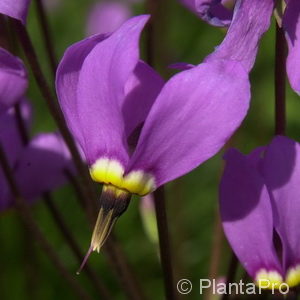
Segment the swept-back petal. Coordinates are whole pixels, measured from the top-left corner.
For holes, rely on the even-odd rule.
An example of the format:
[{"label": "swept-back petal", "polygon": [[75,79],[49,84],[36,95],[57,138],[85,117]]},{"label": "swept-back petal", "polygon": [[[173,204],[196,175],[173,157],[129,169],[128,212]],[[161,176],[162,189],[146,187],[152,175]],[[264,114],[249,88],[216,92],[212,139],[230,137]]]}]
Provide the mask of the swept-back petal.
[{"label": "swept-back petal", "polygon": [[125,88],[125,94],[126,96],[122,102],[122,111],[124,119],[125,125],[126,137],[130,136],[137,127],[141,125],[145,120],[154,102],[162,88],[164,84],[164,81],[158,73],[145,63],[143,61],[139,61],[136,67],[126,83]]},{"label": "swept-back petal", "polygon": [[202,19],[212,25],[217,26],[226,26],[230,24],[232,17],[232,12],[223,5],[221,0],[181,0],[182,3],[193,12]]},{"label": "swept-back petal", "polygon": [[14,105],[24,95],[28,85],[27,75],[25,67],[20,59],[14,56],[7,51],[0,47],[0,113],[4,111]]},{"label": "swept-back petal", "polygon": [[83,63],[86,57],[95,46],[107,37],[106,35],[97,35],[74,44],[66,50],[57,70],[56,79],[56,90],[61,108],[64,114],[68,126],[74,136],[80,145],[84,145],[85,141],[79,121],[78,110],[78,106],[80,102],[77,98],[77,89],[79,74]]},{"label": "swept-back petal", "polygon": [[300,247],[300,232],[299,234],[300,222],[299,218],[300,212],[300,190],[299,186],[300,170],[300,144],[288,138],[281,136],[279,136],[274,138],[270,145],[266,149],[265,158],[263,164],[263,172],[267,186],[270,192],[274,206],[275,216],[275,226],[282,240],[283,248],[284,262],[285,268],[288,268],[295,264],[300,263],[300,255],[299,251]]},{"label": "swept-back petal", "polygon": [[283,19],[283,27],[285,31],[288,45],[289,51],[287,59],[287,72],[291,87],[300,95],[300,72],[299,68],[300,60],[300,2],[297,0],[290,0],[287,4]]},{"label": "swept-back petal", "polygon": [[30,0],[1,0],[0,3],[0,13],[7,15],[11,17],[20,20],[24,25],[26,22],[26,20],[30,3]]},{"label": "swept-back petal", "polygon": [[218,152],[240,124],[247,113],[250,97],[250,89],[247,75],[238,63],[221,61],[211,63],[205,63],[189,70],[184,71],[176,75],[167,82],[155,102],[146,120],[135,152],[132,157],[128,171],[137,170],[143,170],[155,176],[156,187],[187,173]]},{"label": "swept-back petal", "polygon": [[126,22],[116,31],[109,37],[96,45],[87,56],[84,61],[79,74],[77,92],[77,108],[79,123],[84,141],[82,148],[90,165],[103,156],[116,159],[124,165],[128,162],[128,156],[124,120],[122,115],[121,104],[125,96],[125,84],[137,65],[139,57],[139,38],[142,30],[149,17],[145,15],[132,18]]},{"label": "swept-back petal", "polygon": [[107,33],[112,32],[118,29],[125,21],[131,17],[131,11],[128,4],[119,2],[108,1],[106,2],[96,3],[92,8],[88,17],[87,30],[87,34],[89,35],[103,33]]},{"label": "swept-back petal", "polygon": [[22,195],[26,200],[31,201],[42,195],[43,192],[49,191],[63,184],[67,179],[64,172],[66,169],[73,172],[74,168],[72,162],[71,157],[63,140],[59,134],[53,133],[47,134],[40,134],[33,138],[20,156],[15,172],[16,179]]},{"label": "swept-back petal", "polygon": [[236,4],[233,19],[225,38],[212,54],[207,57],[206,60],[221,59],[240,61],[248,72],[252,69],[256,57],[259,40],[270,25],[270,21],[274,6],[274,0],[243,0],[245,1],[238,0]]},{"label": "swept-back petal", "polygon": [[268,277],[268,272],[277,272],[279,277],[283,275],[273,244],[273,220],[271,204],[267,189],[264,183],[263,178],[259,173],[256,167],[257,163],[257,155],[255,154],[256,158],[244,156],[235,149],[231,149],[225,154],[226,166],[220,184],[220,208],[223,227],[228,240],[233,250],[248,273],[252,277],[256,280],[268,278],[260,278],[260,276]]}]

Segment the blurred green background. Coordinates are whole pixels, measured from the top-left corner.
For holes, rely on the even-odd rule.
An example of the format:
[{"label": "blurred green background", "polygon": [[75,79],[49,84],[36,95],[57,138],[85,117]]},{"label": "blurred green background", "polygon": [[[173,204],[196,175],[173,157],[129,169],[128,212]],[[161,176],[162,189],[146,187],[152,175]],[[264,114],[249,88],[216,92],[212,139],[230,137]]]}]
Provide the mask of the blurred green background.
[{"label": "blurred green background", "polygon": [[[211,267],[212,244],[219,231],[214,229],[218,221],[218,183],[222,170],[222,151],[217,155],[189,174],[167,185],[167,211],[171,235],[176,281],[182,278],[188,278],[194,285],[193,291],[182,299],[203,299],[199,294],[199,279],[208,278]],[[0,299],[75,299],[73,292],[35,242],[26,232],[14,211],[1,212],[0,225],[0,258],[1,262],[0,283]],[[204,23],[175,0],[165,0],[164,8],[160,15],[160,25],[165,29],[156,31],[156,52],[162,56],[155,58],[155,66],[166,78],[175,72],[167,69],[168,64],[178,62],[198,63],[220,43],[225,33],[224,29],[214,28]],[[274,21],[272,27],[263,38],[255,66],[251,74],[252,88],[251,108],[246,119],[229,144],[238,148],[245,153],[258,146],[268,143],[272,138],[274,131]],[[128,211],[119,220],[114,231],[140,283],[149,299],[164,299],[162,274],[159,261],[157,245],[152,242],[145,232],[139,209],[140,201],[137,197],[131,201]],[[95,1],[81,0],[59,0],[56,8],[48,12],[54,46],[59,59],[66,48],[73,43],[84,38],[88,12]],[[41,199],[32,207],[36,220],[68,269],[95,299],[100,299],[84,272],[79,277],[75,274],[79,265],[57,228],[44,203]],[[69,184],[53,193],[57,205],[84,253],[88,249],[91,235],[84,213],[76,201],[76,195]],[[32,135],[38,132],[55,130],[56,128],[33,78],[30,72],[31,79],[28,95],[34,104],[34,121]],[[113,299],[127,299],[107,261],[105,255],[93,253],[90,258],[90,264],[113,295]],[[28,19],[28,28],[41,63],[49,81],[54,89],[52,78],[42,40],[33,0]],[[300,140],[300,125],[298,113],[300,109],[300,101],[288,86],[287,97],[288,136]],[[226,276],[230,253],[224,237],[217,249],[220,251],[218,276]],[[135,14],[145,13],[144,3],[131,4]]]}]

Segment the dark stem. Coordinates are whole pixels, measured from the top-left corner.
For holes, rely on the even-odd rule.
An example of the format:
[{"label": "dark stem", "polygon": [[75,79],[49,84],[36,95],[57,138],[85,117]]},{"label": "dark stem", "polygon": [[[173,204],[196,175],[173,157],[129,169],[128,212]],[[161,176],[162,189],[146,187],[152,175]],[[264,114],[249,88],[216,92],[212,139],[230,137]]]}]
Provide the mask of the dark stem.
[{"label": "dark stem", "polygon": [[46,238],[40,230],[33,217],[29,207],[25,200],[21,196],[12,171],[9,165],[5,154],[1,145],[0,146],[0,164],[3,170],[8,183],[15,200],[15,206],[18,212],[24,223],[33,236],[40,245],[54,265],[58,270],[61,274],[62,278],[66,278],[65,279],[80,299],[92,299],[86,292],[76,281],[70,274],[63,264],[58,256],[55,251],[49,243]]},{"label": "dark stem", "polygon": [[[80,264],[84,257],[73,235],[69,229],[63,218],[51,197],[50,193],[45,193],[44,196],[45,203],[52,217],[55,221],[62,235]],[[87,275],[93,283],[95,287],[101,296],[101,299],[112,299],[109,292],[103,283],[100,281],[98,276],[88,264],[84,267]]]},{"label": "dark stem", "polygon": [[113,268],[129,300],[142,300],[146,298],[143,292],[137,279],[128,263],[123,251],[122,250],[113,233],[112,232],[104,245],[104,249],[105,253],[109,260],[110,264]]},{"label": "dark stem", "polygon": [[9,19],[13,24],[18,36],[37,83],[45,100],[50,112],[52,115],[72,155],[76,167],[78,172],[81,176],[82,180],[80,183],[85,195],[86,207],[87,212],[91,218],[93,218],[94,202],[95,197],[89,176],[85,165],[82,161],[79,153],[72,137],[67,127],[62,113],[58,106],[57,102],[50,89],[47,83],[44,75],[41,68],[35,51],[30,38],[26,29],[19,20]]},{"label": "dark stem", "polygon": [[57,65],[53,44],[51,37],[49,24],[42,0],[35,0],[38,19],[39,20],[42,37],[45,47],[49,61],[53,76],[55,79]]},{"label": "dark stem", "polygon": [[171,247],[169,237],[168,223],[167,220],[164,188],[160,186],[154,193],[154,200],[158,231],[159,239],[160,256],[163,272],[165,288],[165,295],[167,300],[173,300],[177,298],[177,294],[176,294],[174,286],[173,269],[171,251]]},{"label": "dark stem", "polygon": [[[236,255],[232,252],[231,258],[230,261],[228,270],[226,276],[226,285],[227,285],[234,282],[234,281],[238,266],[238,261]],[[220,300],[225,300],[229,299],[230,296],[229,293],[227,294],[223,294],[222,299]]]},{"label": "dark stem", "polygon": [[20,136],[21,139],[24,146],[28,144],[29,140],[28,134],[24,122],[21,111],[20,104],[21,103],[16,103],[14,109],[15,109],[15,113],[16,119],[17,124]]},{"label": "dark stem", "polygon": [[[214,225],[212,239],[211,254],[209,268],[209,274],[208,278],[211,280],[217,278],[219,268],[222,249],[223,233],[220,217],[218,209],[217,208],[215,215],[214,221]],[[208,289],[206,294],[204,296],[204,300],[208,300],[210,299],[212,294],[211,289]]]},{"label": "dark stem", "polygon": [[285,135],[286,127],[286,98],[285,96],[286,90],[286,42],[283,29],[279,27],[276,22],[276,31],[275,54],[275,135]]}]

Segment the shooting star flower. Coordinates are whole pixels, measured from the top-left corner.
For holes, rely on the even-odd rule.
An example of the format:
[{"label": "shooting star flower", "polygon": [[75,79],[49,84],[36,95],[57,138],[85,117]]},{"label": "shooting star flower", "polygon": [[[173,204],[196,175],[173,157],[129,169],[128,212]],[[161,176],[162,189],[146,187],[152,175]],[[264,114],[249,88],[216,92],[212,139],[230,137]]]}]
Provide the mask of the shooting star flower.
[{"label": "shooting star flower", "polygon": [[[226,236],[233,250],[248,273],[261,288],[279,288],[282,283],[286,283],[290,287],[296,287],[300,282],[300,257],[299,246],[300,236],[299,232],[300,196],[299,180],[300,170],[300,144],[286,137],[278,136],[266,147],[258,148],[246,156],[234,149],[229,150],[225,155],[226,165],[220,186],[220,206],[222,222]],[[281,251],[274,241],[274,230],[278,234],[282,248],[282,260],[279,256]]]},{"label": "shooting star flower", "polygon": [[217,153],[241,123],[248,110],[250,95],[248,73],[240,63],[232,60],[209,58],[201,64],[174,76],[165,84],[157,73],[139,59],[138,45],[140,34],[149,17],[142,15],[130,19],[111,35],[98,35],[88,38],[73,45],[66,51],[57,71],[56,86],[60,104],[70,129],[84,153],[90,169],[91,177],[97,182],[104,184],[100,204],[100,209],[87,258],[93,249],[99,251],[116,220],[126,209],[132,194],[143,196],[152,192],[158,187],[192,170]]}]

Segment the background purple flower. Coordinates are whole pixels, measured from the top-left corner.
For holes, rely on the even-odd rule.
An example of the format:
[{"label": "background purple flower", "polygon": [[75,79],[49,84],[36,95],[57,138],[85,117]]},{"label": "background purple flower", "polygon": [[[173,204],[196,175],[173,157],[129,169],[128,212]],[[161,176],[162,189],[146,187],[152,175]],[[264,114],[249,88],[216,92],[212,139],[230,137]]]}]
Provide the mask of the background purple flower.
[{"label": "background purple flower", "polygon": [[16,103],[24,95],[28,85],[27,73],[24,65],[20,59],[14,56],[4,49],[0,48],[0,113],[4,111]]},{"label": "background purple flower", "polygon": [[0,3],[0,13],[11,17],[20,20],[24,25],[26,22],[26,20],[30,3],[30,0],[1,0]]},{"label": "background purple flower", "polygon": [[[298,181],[300,173],[300,144],[286,137],[278,136],[265,148],[258,148],[246,156],[233,149],[228,151],[225,156],[226,164],[220,187],[220,207],[222,220],[225,233],[234,251],[244,267],[255,281],[268,280],[277,285],[284,281],[292,288],[300,283],[299,262],[300,257],[299,248],[300,235],[299,230],[299,222],[300,204],[299,200],[300,190]],[[283,249],[282,258],[278,257],[278,244],[274,244],[274,228],[279,235]]]},{"label": "background purple flower", "polygon": [[104,33],[109,33],[114,31],[118,29],[125,21],[131,17],[132,13],[129,5],[123,2],[105,1],[94,4],[91,9],[88,17],[87,30],[87,35],[90,35]]}]

